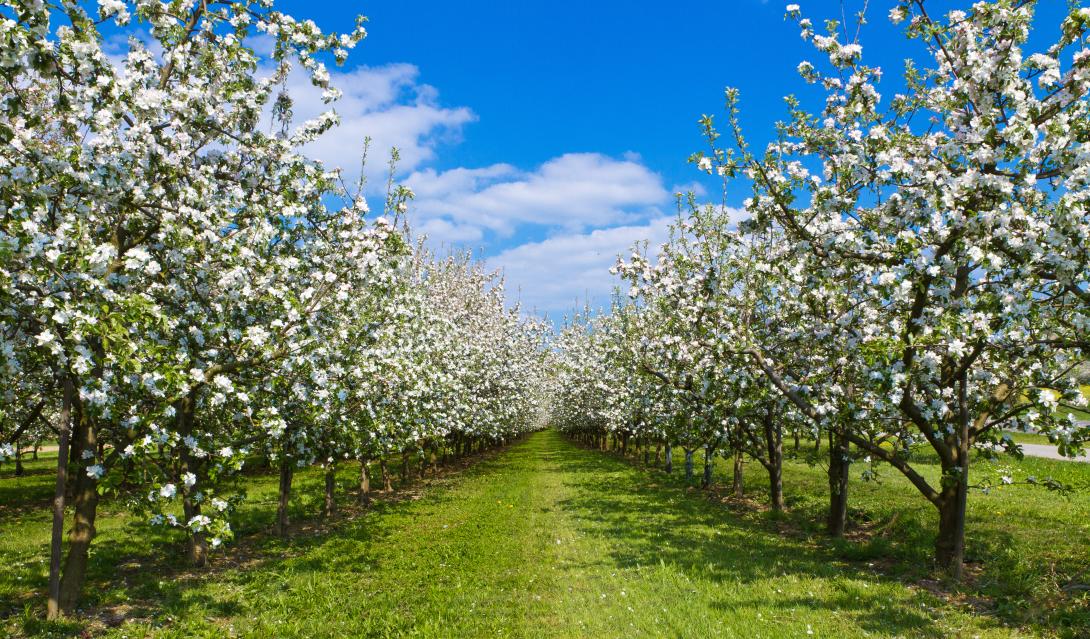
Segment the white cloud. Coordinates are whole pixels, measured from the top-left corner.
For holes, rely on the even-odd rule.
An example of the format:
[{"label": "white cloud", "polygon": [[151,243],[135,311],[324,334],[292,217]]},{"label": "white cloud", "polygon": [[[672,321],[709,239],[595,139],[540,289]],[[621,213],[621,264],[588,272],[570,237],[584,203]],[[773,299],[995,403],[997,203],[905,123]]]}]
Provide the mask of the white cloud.
[{"label": "white cloud", "polygon": [[474,243],[483,240],[482,230],[477,226],[453,223],[441,218],[433,218],[413,227],[412,232],[418,236],[426,236],[430,242],[449,245]]},{"label": "white cloud", "polygon": [[[619,224],[633,224],[661,214],[660,207],[671,200],[661,177],[634,158],[616,159],[598,153],[571,153],[549,160],[532,171],[522,171],[508,164],[499,164],[477,169],[460,168],[441,172],[428,168],[410,174],[404,181],[417,195],[412,210],[412,220],[421,228],[460,228],[465,234],[471,228],[507,236],[523,225],[555,226],[570,232]],[[453,237],[440,237],[442,241]]]},{"label": "white cloud", "polygon": [[706,197],[708,192],[705,186],[699,182],[693,182],[675,185],[671,188],[671,192],[685,194],[692,193],[696,198],[701,199]]},{"label": "white cloud", "polygon": [[[652,256],[668,238],[670,224],[677,219],[672,216],[658,216],[642,224],[620,226],[583,233],[569,233],[511,248],[488,260],[490,264],[502,268],[505,272],[508,298],[512,301],[521,301],[524,311],[557,315],[571,310],[587,301],[594,308],[608,308],[613,288],[621,282],[608,272],[620,255],[628,256],[634,244],[647,241]],[[727,208],[734,226],[747,216],[743,209]]]},{"label": "white cloud", "polygon": [[571,233],[521,245],[505,251],[488,260],[490,264],[502,268],[505,272],[508,298],[521,300],[524,311],[557,313],[566,312],[587,300],[593,307],[608,306],[611,290],[619,281],[608,272],[619,254],[626,254],[635,243],[647,240],[653,248],[665,242],[672,217],[659,216],[643,224],[622,226],[595,230],[588,233]]},{"label": "white cloud", "polygon": [[469,108],[440,106],[436,88],[418,82],[419,70],[412,64],[391,64],[379,67],[358,67],[349,71],[331,70],[331,85],[341,90],[344,96],[329,106],[321,101],[321,90],[312,86],[304,72],[293,72],[289,78],[288,90],[293,99],[293,122],[299,124],[333,108],[341,118],[341,124],[303,149],[308,156],[322,161],[329,167],[340,167],[346,176],[354,180],[358,175],[364,138],[372,138],[366,170],[372,194],[384,188],[390,148],[397,147],[401,155],[397,170],[402,173],[412,171],[434,159],[438,145],[460,140],[463,127],[477,118]]}]

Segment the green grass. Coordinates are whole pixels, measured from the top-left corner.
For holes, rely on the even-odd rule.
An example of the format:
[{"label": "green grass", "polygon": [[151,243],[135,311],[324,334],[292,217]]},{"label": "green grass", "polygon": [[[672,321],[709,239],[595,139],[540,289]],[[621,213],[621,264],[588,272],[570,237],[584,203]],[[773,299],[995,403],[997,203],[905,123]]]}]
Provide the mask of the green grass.
[{"label": "green grass", "polygon": [[1039,444],[1048,445],[1050,442],[1047,436],[1037,433],[1027,433],[1012,431],[1004,434],[1009,434],[1014,441],[1020,444]]},{"label": "green grass", "polygon": [[[1080,409],[1063,407],[1059,410],[1062,414],[1071,413],[1079,420],[1090,421],[1090,412]],[[1084,396],[1090,399],[1090,385],[1082,385],[1080,388]]]},{"label": "green grass", "polygon": [[[212,571],[197,575],[185,568],[178,538],[156,535],[127,517],[119,505],[107,504],[92,559],[88,600],[96,617],[53,626],[36,621],[44,583],[48,520],[48,459],[28,469],[36,473],[16,480],[0,468],[0,563],[0,612],[0,636],[88,632],[113,637],[294,637],[298,636],[589,637],[665,636],[670,637],[1079,637],[1090,627],[1086,590],[1067,589],[1073,577],[1087,583],[1090,501],[1084,491],[1069,498],[1022,486],[970,497],[970,550],[973,580],[959,591],[933,580],[927,562],[935,514],[910,486],[887,469],[878,483],[852,482],[853,541],[833,543],[821,536],[814,522],[823,513],[825,486],[821,469],[791,460],[785,480],[790,513],[777,517],[749,504],[724,504],[715,495],[687,487],[679,471],[671,476],[616,456],[579,448],[548,430],[410,496],[324,526],[307,524],[287,542],[267,535],[274,511],[275,477],[246,478],[250,501],[240,514],[241,544],[216,557]],[[1029,459],[1011,463],[1018,473],[1050,474],[1085,487],[1090,481],[1090,465]],[[320,475],[300,473],[293,515],[304,521],[319,511]],[[746,478],[749,495],[761,500],[764,481],[760,466],[749,463]],[[354,469],[344,469],[343,487],[354,481]],[[996,472],[994,466],[979,463],[974,473]],[[716,479],[725,480],[726,464],[719,464]]]}]

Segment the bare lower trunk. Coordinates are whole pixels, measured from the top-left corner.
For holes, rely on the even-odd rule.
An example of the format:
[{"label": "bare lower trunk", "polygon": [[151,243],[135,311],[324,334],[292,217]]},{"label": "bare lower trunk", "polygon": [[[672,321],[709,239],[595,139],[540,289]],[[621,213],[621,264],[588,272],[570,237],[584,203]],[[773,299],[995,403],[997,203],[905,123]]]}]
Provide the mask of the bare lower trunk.
[{"label": "bare lower trunk", "polygon": [[369,464],[369,460],[365,458],[360,460],[359,495],[359,501],[360,505],[365,507],[370,505],[370,481],[368,468]]},{"label": "bare lower trunk", "polygon": [[706,446],[705,449],[702,485],[702,489],[708,489],[711,485],[712,481],[714,457],[714,449],[710,446]]},{"label": "bare lower trunk", "polygon": [[[187,545],[187,550],[188,558],[192,565],[196,567],[203,567],[207,564],[208,552],[208,543],[206,535],[202,531],[191,532]],[[201,514],[201,505],[187,494],[183,499],[183,510],[186,523],[190,522]]]},{"label": "bare lower trunk", "polygon": [[58,421],[58,451],[55,490],[52,506],[52,524],[49,581],[49,595],[47,605],[47,619],[54,620],[60,616],[60,585],[65,503],[67,480],[71,406],[74,392],[74,386],[69,378],[64,383],[62,406]]},{"label": "bare lower trunk", "polygon": [[956,580],[961,580],[965,554],[965,518],[968,487],[968,467],[967,450],[966,455],[960,469],[955,466],[943,469],[946,484],[940,495],[940,502],[936,504],[939,510],[939,531],[935,544],[936,559],[938,564]]},{"label": "bare lower trunk", "polygon": [[734,452],[733,479],[733,491],[735,498],[740,499],[744,498],[744,480],[743,473],[744,461],[742,451],[740,450]]},{"label": "bare lower trunk", "polygon": [[656,467],[661,461],[661,457],[662,447],[661,443],[656,443],[655,452],[655,463]]},{"label": "bare lower trunk", "polygon": [[15,476],[20,477],[25,473],[22,461],[22,443],[16,439],[15,444]]},{"label": "bare lower trunk", "polygon": [[769,409],[764,419],[764,427],[768,459],[767,469],[769,475],[770,497],[770,506],[773,511],[779,512],[784,509],[783,484],[782,479],[782,462],[783,458],[782,445],[782,430],[776,421],[773,413]]},{"label": "bare lower trunk", "polygon": [[[180,436],[184,438],[194,432],[195,422],[196,394],[192,393],[176,403],[176,427]],[[188,543],[188,557],[193,566],[202,567],[206,565],[208,552],[208,542],[203,530],[191,531]],[[191,456],[189,447],[182,447],[180,451],[180,473],[192,473],[200,477],[203,473],[203,466],[200,461]],[[183,493],[183,508],[185,524],[190,525],[194,518],[201,514],[201,506],[187,488]]]},{"label": "bare lower trunk", "polygon": [[843,536],[846,528],[848,495],[848,487],[850,463],[848,442],[836,431],[830,430],[829,462],[828,477],[830,492],[830,504],[827,522],[827,531],[830,536],[839,538]]},{"label": "bare lower trunk", "polygon": [[383,493],[392,493],[392,480],[387,461],[384,456],[380,461],[380,467],[383,484]]},{"label": "bare lower trunk", "polygon": [[669,442],[665,444],[665,467],[664,469],[666,473],[672,473],[673,466],[672,447]]},{"label": "bare lower trunk", "polygon": [[[96,478],[86,474],[86,462],[82,461],[75,467],[78,479],[74,495],[74,520],[69,535],[69,550],[65,561],[58,596],[61,615],[73,610],[78,601],[87,570],[90,545],[96,534],[95,523],[97,512],[98,495]],[[94,425],[85,414],[81,414],[76,438],[82,450],[97,450],[97,436]]]},{"label": "bare lower trunk", "polygon": [[285,455],[281,459],[280,469],[278,507],[277,510],[277,534],[283,538],[287,535],[289,523],[289,515],[288,510],[293,477],[293,461]]},{"label": "bare lower trunk", "polygon": [[956,581],[962,579],[965,554],[965,528],[966,506],[969,483],[970,422],[968,392],[968,371],[962,368],[958,380],[958,397],[959,413],[952,448],[952,459],[942,465],[942,489],[937,505],[939,509],[939,533],[936,539],[936,560]]},{"label": "bare lower trunk", "polygon": [[409,480],[410,463],[408,450],[402,453],[402,462],[400,480],[401,485],[404,486],[408,484]]},{"label": "bare lower trunk", "polygon": [[684,450],[684,458],[685,478],[687,482],[691,482],[694,476],[694,450],[686,448]]},{"label": "bare lower trunk", "polygon": [[335,511],[335,496],[336,474],[336,466],[331,463],[327,465],[325,473],[325,486],[323,516],[326,518],[331,518]]}]

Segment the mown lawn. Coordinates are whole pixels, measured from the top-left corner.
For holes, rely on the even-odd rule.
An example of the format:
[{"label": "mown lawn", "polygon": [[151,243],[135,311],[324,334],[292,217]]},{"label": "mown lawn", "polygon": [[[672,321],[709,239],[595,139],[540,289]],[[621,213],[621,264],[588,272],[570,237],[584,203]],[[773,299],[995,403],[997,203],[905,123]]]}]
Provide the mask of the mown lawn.
[{"label": "mown lawn", "polygon": [[[789,514],[777,518],[759,507],[765,481],[759,465],[747,464],[747,492],[754,502],[735,503],[686,485],[677,463],[673,477],[610,453],[583,450],[548,430],[457,473],[363,513],[352,511],[330,524],[317,523],[321,478],[315,473],[300,474],[292,514],[304,523],[288,542],[268,535],[274,511],[275,477],[249,477],[244,481],[251,498],[239,517],[240,543],[215,558],[212,570],[196,575],[182,563],[180,540],[150,531],[112,504],[102,518],[87,591],[92,617],[53,626],[37,621],[45,585],[49,487],[48,460],[32,466],[30,476],[13,480],[7,467],[0,471],[0,563],[0,632],[17,636],[80,633],[117,637],[293,637],[297,636],[620,637],[1080,637],[1090,628],[1087,582],[1090,465],[1038,460],[1010,463],[1017,474],[1052,475],[1083,489],[1067,497],[1020,485],[970,498],[971,581],[960,590],[935,578],[927,564],[935,515],[909,485],[887,469],[878,482],[853,481],[853,540],[833,544],[818,531],[826,492],[822,470],[800,460],[790,461],[786,480]],[[342,489],[355,483],[355,468],[343,469]],[[716,479],[725,483],[727,464],[719,462]]]},{"label": "mown lawn", "polygon": [[[1090,411],[1072,408],[1062,408],[1061,413],[1072,413],[1077,419],[1084,420],[1090,420]],[[1082,394],[1090,400],[1090,385],[1082,385],[1081,387]]]},{"label": "mown lawn", "polygon": [[[861,481],[862,463],[853,467],[850,491],[851,530],[845,542],[821,540],[828,492],[823,450],[816,455],[805,443],[796,453],[788,442],[784,481],[788,513],[779,517],[763,510],[767,478],[764,468],[752,460],[745,465],[747,498],[754,506],[736,513],[750,521],[788,531],[792,536],[817,540],[845,560],[863,561],[903,582],[942,594],[942,599],[1033,636],[1090,638],[1090,464],[1027,457],[1020,461],[1003,454],[993,460],[978,458],[971,468],[971,483],[982,487],[971,494],[968,506],[967,558],[969,578],[964,585],[951,584],[931,568],[931,550],[937,525],[937,513],[897,471],[887,466],[875,466],[877,481]],[[698,459],[694,482],[684,482],[681,452],[675,451],[674,476],[669,480],[684,490],[699,480],[701,465]],[[921,452],[913,465],[934,485],[938,484],[939,468]],[[718,458],[715,468],[717,484],[728,484],[732,462]],[[1054,479],[1073,489],[1069,492],[1051,492],[1041,485],[1045,479]],[[1015,434],[1016,442],[1049,443],[1040,435]],[[1002,485],[1001,476],[1012,475],[1018,485]],[[1024,483],[1032,477],[1038,485]]]}]

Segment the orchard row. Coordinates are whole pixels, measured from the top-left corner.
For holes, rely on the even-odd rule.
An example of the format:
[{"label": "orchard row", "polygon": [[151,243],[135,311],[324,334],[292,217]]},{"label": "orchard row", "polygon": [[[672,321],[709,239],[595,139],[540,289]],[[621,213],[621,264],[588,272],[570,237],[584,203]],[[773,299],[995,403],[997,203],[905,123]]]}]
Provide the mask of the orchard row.
[{"label": "orchard row", "polygon": [[[294,468],[321,463],[330,477],[338,464],[379,462],[385,474],[387,457],[427,456],[496,444],[541,424],[545,327],[505,305],[502,280],[466,255],[436,257],[410,238],[400,220],[413,193],[389,184],[382,216],[369,216],[364,183],[348,184],[342,174],[304,157],[300,148],[337,124],[334,110],[296,126],[291,117],[293,97],[283,89],[289,73],[304,71],[328,104],[338,99],[322,60],[342,61],[365,31],[336,35],[273,10],[268,2],[139,1],[96,4],[4,2],[0,7],[0,313],[0,462],[22,442],[44,438],[59,441],[49,603],[50,616],[72,609],[79,599],[101,497],[125,501],[150,524],[183,530],[195,565],[231,537],[230,516],[240,499],[227,481],[253,459],[272,460],[281,470],[281,529]],[[106,51],[118,34],[134,35],[123,57]],[[272,41],[272,55],[259,58],[250,45],[259,36]]]},{"label": "orchard row", "polygon": [[[751,189],[740,224],[737,210],[683,199],[668,241],[656,250],[640,245],[614,269],[628,283],[608,316],[577,315],[557,339],[559,371],[554,424],[593,444],[611,437],[645,447],[684,448],[690,475],[694,453],[754,458],[768,471],[772,509],[783,508],[783,435],[828,441],[829,533],[844,534],[851,464],[866,464],[865,477],[885,465],[904,475],[939,512],[936,561],[959,577],[964,556],[965,506],[970,492],[1022,481],[1064,489],[1047,478],[1006,476],[989,482],[972,476],[974,454],[1021,453],[1009,430],[1044,432],[1063,454],[1075,455],[1090,438],[1090,428],[1073,417],[1087,403],[1078,386],[1090,344],[1090,21],[1090,9],[1072,9],[1047,50],[1028,52],[1035,1],[994,0],[934,19],[921,1],[901,0],[890,13],[914,45],[904,55],[911,61],[894,95],[882,98],[882,70],[864,64],[857,29],[831,21],[820,34],[795,4],[786,9],[822,62],[799,64],[805,94],[823,94],[811,111],[800,98],[787,98],[788,114],[763,152],[754,151],[741,132],[738,93],[727,91],[728,134],[723,138],[710,117],[702,119],[710,149],[690,159],[700,170]],[[932,459],[942,467],[937,481],[919,469],[920,460]]]}]

